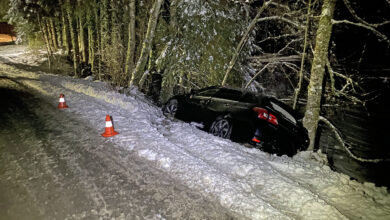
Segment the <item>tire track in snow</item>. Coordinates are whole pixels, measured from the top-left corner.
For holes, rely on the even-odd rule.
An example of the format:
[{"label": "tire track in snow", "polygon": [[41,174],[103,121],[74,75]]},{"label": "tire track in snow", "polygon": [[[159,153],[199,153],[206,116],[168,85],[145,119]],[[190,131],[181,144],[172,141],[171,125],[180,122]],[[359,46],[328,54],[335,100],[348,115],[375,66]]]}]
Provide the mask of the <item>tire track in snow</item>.
[{"label": "tire track in snow", "polygon": [[[203,163],[210,165],[215,168],[215,172],[222,173],[227,176],[230,176],[226,169],[221,168],[223,167],[218,166],[210,160],[203,158],[203,155],[196,152],[192,151],[187,148],[183,148],[187,153],[191,155],[196,155],[193,157],[197,158]],[[263,198],[259,196],[257,196],[257,200],[258,199],[273,209],[273,211],[279,212],[284,217],[288,218],[293,217],[289,214],[292,214],[276,208],[279,208],[273,203],[269,201],[267,201]],[[230,177],[226,179],[228,183],[229,181],[231,185],[235,185],[242,190],[239,190],[246,193],[246,195],[249,191],[245,189],[248,187],[252,187],[247,183],[236,184],[237,182],[233,180],[236,178],[232,178]],[[174,145],[178,146],[177,147],[181,148],[181,147],[177,142],[177,141],[169,137],[163,136]],[[237,210],[235,211],[239,212],[241,211]],[[233,209],[235,208],[231,207],[229,207]]]},{"label": "tire track in snow", "polygon": [[[90,96],[92,95],[96,95],[96,91],[95,91],[90,87],[77,85],[77,86],[67,83],[65,83],[65,87],[73,89],[73,87],[75,91],[83,93]],[[201,159],[203,155],[196,152],[184,149],[186,151],[191,154],[195,154],[201,161],[211,165],[217,165],[217,167],[220,171],[222,171],[226,174],[228,174],[227,170],[225,169],[218,168],[219,167],[225,167],[223,166],[218,166],[218,164],[212,163],[211,164],[211,160],[206,161],[205,159]],[[287,178],[285,183],[294,185],[294,187],[299,188],[299,184],[294,183],[293,179],[288,177],[289,176],[284,175],[278,171],[280,175],[280,177]],[[126,109],[132,110],[125,106],[122,101],[118,102],[114,102],[110,101],[107,97],[109,97],[101,94],[103,98],[102,99],[102,100],[109,101],[113,104],[119,103],[119,106],[123,107]],[[269,198],[267,202],[267,203],[275,208],[278,207],[277,203],[273,198]],[[319,196],[312,191],[311,190],[307,190],[310,195],[311,193],[311,198],[315,198]],[[180,146],[171,139],[167,138],[171,143],[175,145],[180,147]],[[293,213],[291,212],[290,212],[284,208],[286,216],[287,215],[291,215]],[[261,195],[259,199],[264,201],[265,202],[264,198],[265,194],[261,194]],[[255,188],[252,184],[246,183],[250,187],[256,191]],[[330,206],[334,208],[342,215],[337,209],[337,207]],[[321,199],[321,201],[327,203],[325,199]],[[220,150],[223,150],[223,147],[220,147]],[[269,167],[273,167],[269,164],[268,163]],[[287,181],[288,178],[291,181]],[[243,189],[245,192],[245,186]],[[267,162],[266,160],[263,161]],[[180,140],[179,143],[180,145]],[[257,175],[260,176],[262,175]]]},{"label": "tire track in snow", "polygon": [[[181,163],[192,161],[199,161],[193,165],[196,167],[203,163],[206,164],[199,170],[202,170],[202,174],[198,176],[210,176],[207,178],[216,179],[224,179],[224,182],[230,182],[230,186],[238,187],[243,190],[228,190],[231,192],[235,192],[239,191],[243,192],[247,191],[239,185],[236,185],[234,181],[232,183],[229,178],[225,177],[228,172],[222,172],[225,174],[221,176],[221,172],[214,166],[207,166],[207,165],[211,163],[207,163],[198,155],[194,156],[193,154],[194,152],[187,151],[186,149],[179,147],[184,158],[191,158],[190,160],[184,159]],[[108,96],[99,91],[94,90],[91,86],[83,86],[73,83],[66,82],[64,83],[59,82],[57,85],[74,92],[84,94],[90,97],[95,98],[104,102],[110,101],[109,102],[127,110],[134,111],[133,104],[130,108],[127,104],[122,101],[118,102],[116,101],[114,102],[109,100]],[[263,205],[275,208],[271,208],[272,212],[280,212],[280,210],[276,209],[275,204],[272,199],[268,199],[268,201]],[[173,156],[163,155],[159,155],[159,157],[163,157],[174,158],[178,156],[178,149],[177,147],[169,154]],[[139,150],[139,156],[150,155],[150,145],[148,150]],[[217,190],[218,186],[214,186],[211,190],[214,195]],[[185,175],[180,175],[188,182],[192,182],[192,179],[188,179]],[[254,206],[251,212],[257,208],[258,208],[258,202],[254,202]],[[242,207],[235,210],[239,212],[246,208]],[[256,197],[261,200],[265,202],[263,197],[259,197],[258,194]],[[230,195],[225,198],[234,197],[238,195]],[[180,146],[180,141],[179,144],[170,142],[176,146]],[[146,158],[150,160],[155,160],[155,157]],[[214,176],[206,175],[209,173],[213,173]],[[164,149],[164,153],[167,154],[167,149]],[[198,182],[199,185],[205,185],[201,182]],[[158,152],[160,148],[158,146],[156,152]],[[291,213],[286,212],[285,214],[291,215]],[[151,143],[145,143],[141,145],[146,145]],[[139,142],[143,141],[140,138],[138,141]],[[150,131],[150,129],[145,129],[146,131]],[[197,172],[197,170],[193,170],[192,172]],[[119,101],[122,97],[118,97]],[[211,167],[214,169],[210,171]],[[38,88],[42,88],[39,85]],[[150,124],[150,118],[148,121]],[[205,170],[210,170],[208,172]],[[246,200],[242,198],[241,200]],[[107,106],[108,108],[111,106]],[[120,115],[119,113],[116,115]],[[205,189],[207,190],[207,186]]]},{"label": "tire track in snow", "polygon": [[[112,160],[107,160],[107,157],[110,157],[110,155],[106,155],[107,151],[104,151],[104,155],[101,155],[99,160],[104,161],[108,161],[111,167],[112,166],[116,164],[114,163],[112,162],[115,161],[115,158],[112,158]],[[125,172],[121,172],[129,181],[132,177],[132,176],[131,176]],[[120,165],[112,167],[116,169],[113,170],[119,171],[117,170],[121,170],[123,171],[123,166],[119,166]],[[90,154],[96,156],[96,152],[90,151],[89,150],[89,148],[86,148],[84,149],[86,152],[90,152]],[[134,175],[133,177],[134,178]]]},{"label": "tire track in snow", "polygon": [[[246,186],[250,187],[257,197],[288,216],[296,218],[303,218],[299,215],[299,208],[308,202],[315,201],[321,203],[327,203],[329,208],[334,208],[339,215],[335,216],[341,217],[343,216],[336,207],[329,204],[323,198],[318,201],[318,195],[312,191],[304,187],[300,187],[299,183],[295,182],[294,179],[288,177],[268,163],[268,159],[263,156],[262,160],[263,166],[260,167],[259,164],[252,163],[250,164],[251,168],[245,171],[246,174],[250,173],[254,180],[261,180],[265,179],[270,180],[279,180],[276,182],[268,183],[269,187],[282,184],[287,186],[277,188],[285,188],[294,192],[294,188],[304,194],[310,197],[301,203],[295,201],[293,205],[298,211],[290,211],[291,207],[291,203],[285,206],[281,206],[283,202],[276,199],[277,196],[268,195],[269,193],[256,189],[256,183],[244,182]],[[188,152],[200,158],[204,158],[205,162],[218,169],[227,175],[232,172],[226,164],[220,163],[217,158],[208,158],[202,154],[204,151],[202,146],[207,146],[213,143],[205,142],[204,139],[200,139],[192,144],[192,148],[186,148]],[[229,155],[233,149],[231,148],[227,152],[226,147],[219,144],[228,144],[233,145],[230,147],[236,147],[240,148],[244,147],[232,142],[230,143],[226,140],[221,140],[216,142],[213,148],[218,148],[219,151],[224,152],[222,160],[226,160],[228,158],[232,159],[243,156],[242,151],[236,150],[234,155]],[[247,166],[249,161],[241,160],[235,160],[235,166],[242,167]],[[171,140],[169,141],[183,144],[183,141],[174,136],[175,132],[171,132],[173,137],[167,138]],[[265,169],[265,165],[267,165],[267,169],[273,171],[273,175],[279,175],[277,178],[269,176],[267,172],[258,172]],[[235,173],[232,174],[238,176],[231,176],[230,179],[241,178],[243,174],[239,175]],[[178,126],[174,122],[169,126]],[[261,158],[252,158],[255,160],[259,160]],[[330,211],[326,209],[322,211],[324,212]],[[178,128],[177,130],[183,131],[183,129]],[[244,155],[244,157],[248,157],[250,155]],[[246,191],[244,186],[242,191]],[[261,156],[261,154],[257,154],[256,156]],[[280,182],[280,180],[284,180],[284,182]],[[324,218],[328,218],[328,216],[324,216]]]},{"label": "tire track in snow", "polygon": [[[181,154],[185,153],[184,154],[187,158],[191,156],[191,161],[199,161],[199,164],[195,164],[195,166],[203,163],[207,165],[211,163],[205,163],[205,162],[201,157],[197,157],[198,155],[194,157],[187,149],[184,149],[177,144],[168,139],[165,139],[170,141],[172,145],[178,146],[180,147],[178,148],[176,147],[174,152],[171,152],[171,155],[177,154],[176,155],[177,157],[178,153],[178,149],[182,150]],[[75,86],[68,83],[66,84],[69,89],[77,88],[75,90],[78,92],[83,93],[87,95],[97,95],[95,94],[99,92],[93,91],[92,87]],[[220,175],[217,175],[217,173],[221,174],[220,170],[216,169],[217,170],[212,170],[208,172],[210,173],[214,173],[212,174],[218,176],[222,179],[225,179],[225,182],[231,182],[230,179],[227,179]],[[146,152],[146,155],[150,154],[150,150],[142,150],[138,152],[141,152],[140,156],[143,156]],[[279,213],[278,212],[284,216],[280,211],[275,208],[272,208],[273,212]],[[200,170],[206,170],[211,168],[208,166],[203,166],[205,167]],[[272,207],[271,203],[268,202],[263,205],[267,206]],[[255,209],[260,206],[256,205],[252,208]],[[174,158],[175,156],[168,156],[168,158]],[[147,158],[150,160],[155,160],[155,158]],[[211,191],[216,191],[215,189],[219,187],[217,186]],[[191,182],[193,180],[190,180],[186,179],[187,182]],[[236,209],[236,211],[240,213],[240,209]],[[190,161],[187,159],[182,162],[183,164],[184,162],[185,161]],[[164,149],[165,154],[167,151],[167,149]],[[164,156],[160,155],[160,157],[166,157],[167,155]],[[257,199],[259,199],[263,201],[262,197]],[[215,192],[211,194],[215,196]],[[151,121],[149,121],[149,126],[151,123]],[[157,131],[156,127],[153,128]],[[232,191],[238,191],[236,190],[229,190]],[[104,101],[107,98],[103,98]],[[138,140],[139,143],[142,140]],[[123,108],[127,109],[126,106]],[[229,184],[232,185],[237,185],[235,184]],[[237,186],[241,188],[243,187],[239,186]],[[120,105],[120,107],[124,107],[122,106]],[[246,199],[242,199],[240,200],[244,200]],[[144,143],[147,144],[149,143]],[[202,176],[204,175],[199,175]],[[207,186],[206,189],[207,191]],[[251,195],[246,195],[249,196]]]},{"label": "tire track in snow", "polygon": [[[68,138],[55,138],[56,143],[52,143],[53,146],[64,146],[57,149],[59,155],[61,160],[65,161],[70,171],[74,172],[79,180],[83,187],[83,189],[91,199],[99,210],[98,214],[101,216],[111,215],[112,211],[107,210],[107,205],[105,200],[95,183],[94,176],[89,173],[87,169],[83,169],[80,163],[79,159],[84,157],[85,158],[89,157],[86,155],[82,155],[69,147],[80,145],[79,144],[78,140],[70,141],[72,137]],[[71,119],[64,121],[63,118],[53,113],[58,111],[50,104],[44,106],[40,106],[36,112],[42,119],[43,122],[46,115],[46,117],[50,118],[50,124],[45,125],[51,128],[56,125],[61,125],[67,131],[79,125]],[[92,140],[90,140],[83,140],[88,142]],[[81,132],[84,129],[80,129]],[[65,125],[63,124],[68,123]]]},{"label": "tire track in snow", "polygon": [[[185,174],[189,170],[184,170],[179,167],[175,167],[175,174],[181,176],[181,179],[187,182],[190,186],[195,187],[198,185],[204,185],[204,182],[199,180],[207,181],[218,182],[217,179],[224,179],[227,183],[231,179],[226,179],[225,175],[221,175],[219,171],[212,167],[207,166],[199,157],[195,157],[192,155],[185,152],[187,151],[180,148],[174,147],[174,149],[170,149],[169,154],[171,156],[165,155],[158,155],[159,157],[168,158],[177,158],[180,154],[179,158],[181,158],[178,164],[183,164],[189,161],[197,161],[192,165],[188,165],[188,167],[197,167],[201,166],[202,168],[195,169],[188,172],[196,173],[202,170],[197,176],[207,176],[207,178],[196,178],[196,180],[190,178]],[[246,202],[252,211],[249,212],[254,213],[259,213],[254,216],[260,215],[260,216],[265,214],[261,212],[268,212],[268,216],[272,216],[276,213],[281,213],[277,210],[270,207],[268,203],[264,204],[262,210],[259,211],[258,201],[254,200],[255,201],[249,202],[249,197],[243,197],[239,199]],[[102,94],[102,92],[94,91],[92,87],[82,86],[75,86],[69,83],[65,83],[67,91],[73,91],[73,97],[75,95],[74,92],[79,93],[85,94],[89,96],[94,95],[92,98],[100,99],[103,101],[106,99],[105,96],[100,96],[104,98],[96,97],[97,94]],[[32,82],[29,82],[28,85],[33,88],[39,88],[40,91],[45,87],[44,93],[47,94],[57,90],[56,86],[51,86],[46,83],[43,85],[39,85],[40,83],[36,81]],[[138,149],[138,155],[145,158],[145,153],[149,156],[151,147],[149,142],[144,143],[142,139],[137,140],[142,143],[137,146],[145,146],[149,145],[147,150]],[[227,199],[231,197],[244,196],[241,194],[234,195],[229,192],[237,192],[237,189],[232,190],[228,190],[229,194],[224,196],[220,199]],[[216,195],[215,193],[219,187],[217,186],[213,186],[210,191],[210,186],[206,186],[205,190],[207,191],[214,192],[212,195]],[[242,208],[235,209],[238,213],[245,214],[240,211],[247,209],[244,207],[240,207]],[[54,83],[61,86],[65,85],[59,81]],[[156,157],[146,158],[153,161],[154,161]],[[146,119],[146,121],[150,126],[150,119]],[[158,146],[152,146],[156,149],[162,149]],[[124,102],[119,102],[118,106],[124,108],[120,104]],[[164,149],[164,154],[168,153],[167,149]],[[237,187],[234,183],[229,185]],[[125,106],[124,109],[129,110],[129,108]],[[132,121],[136,123],[140,121],[134,120]],[[50,80],[46,82],[52,83],[52,81]],[[121,115],[119,112],[115,115]],[[205,180],[210,177],[212,179]],[[197,184],[193,184],[194,180]],[[252,195],[244,195],[250,197]],[[269,209],[273,211],[265,211]],[[77,113],[82,114],[82,111]],[[172,160],[171,164],[175,163]],[[35,86],[31,86],[32,83]],[[71,95],[68,93],[68,97]],[[162,113],[158,110],[157,112]],[[109,108],[111,106],[106,106]],[[138,137],[134,136],[136,139]],[[155,150],[156,152],[159,150]],[[268,206],[268,208],[264,208]],[[153,129],[157,130],[156,128]]]},{"label": "tire track in snow", "polygon": [[[21,167],[19,160],[15,158],[12,154],[3,152],[5,151],[0,148],[2,153],[0,158],[7,162],[7,165],[0,161],[0,164],[3,164],[2,169],[6,170],[7,172],[1,174],[0,183],[4,184],[0,190],[1,191],[6,189],[5,185],[9,185],[18,186],[18,188],[14,189],[8,190],[0,195],[0,198],[2,198],[2,202],[7,202],[10,210],[16,209],[12,206],[14,202],[9,199],[11,198],[5,198],[2,196],[7,196],[10,194],[14,194],[22,198],[16,198],[17,202],[27,209],[28,214],[30,218],[37,219],[42,217],[44,213],[44,207],[40,206],[39,203],[29,201],[38,201],[36,194],[31,188],[26,180],[23,179],[24,176],[28,176],[26,171]],[[7,217],[11,214],[7,213],[2,213],[4,209],[0,211],[3,217]],[[27,217],[25,216],[21,215],[22,218]],[[7,180],[2,178],[7,177]]]},{"label": "tire track in snow", "polygon": [[[84,171],[82,167],[78,161],[78,158],[82,156],[76,155],[68,152],[69,148],[63,148],[61,147],[57,149],[62,160],[67,161],[67,166],[69,166],[71,170],[75,171],[79,173],[74,176],[81,178],[85,178],[84,184],[86,180],[89,184],[92,182],[92,188],[97,188],[96,190],[92,189],[93,190],[87,194],[89,195],[93,194],[94,190],[100,192],[98,186],[94,185],[95,181],[92,175],[90,179],[90,173]],[[45,127],[52,127],[56,124],[71,123],[72,120],[65,122],[63,121],[64,119],[53,114],[55,107],[54,103],[48,103],[44,106],[41,106],[38,112],[42,118],[47,117],[53,121]],[[53,96],[47,95],[59,90],[64,90],[56,88],[56,86],[52,86],[46,82],[30,81],[25,80],[23,83],[27,84],[31,89],[36,90],[37,87],[39,93],[45,92],[41,95],[45,97],[51,97]],[[60,140],[56,139],[57,143],[55,144],[62,146],[74,146],[73,142],[66,141],[67,137],[66,140]],[[94,198],[96,204],[100,203],[95,199],[103,198],[103,194]],[[64,111],[64,114],[70,113],[73,111]],[[100,155],[100,161],[104,156],[105,155]],[[73,95],[81,95],[73,92],[72,96]],[[215,216],[220,216],[224,214],[218,214]],[[87,185],[83,188],[88,188],[89,185]],[[130,178],[128,175],[125,177]],[[107,141],[108,144],[111,141]],[[96,157],[96,151],[94,155]],[[110,216],[109,212],[107,215]],[[76,110],[72,112],[77,112]],[[85,151],[89,153],[89,151]],[[115,166],[115,168],[119,168]]]},{"label": "tire track in snow", "polygon": [[[8,127],[4,129],[11,129],[12,136],[21,143],[26,143],[21,146],[18,145],[3,151],[8,152],[11,148],[16,156],[21,151],[27,154],[22,164],[24,165],[23,170],[27,170],[23,176],[30,176],[25,182],[21,182],[37,204],[41,201],[51,197],[50,195],[46,195],[46,191],[53,192],[50,190],[45,190],[44,194],[39,188],[47,189],[49,187],[56,188],[54,194],[56,194],[60,191],[67,191],[60,180],[65,179],[61,172],[54,172],[52,168],[48,166],[54,162],[47,155],[47,151],[51,152],[51,155],[58,156],[58,160],[69,162],[73,160],[73,157],[67,158],[62,156],[64,155],[60,148],[58,153],[56,153],[54,148],[47,147],[50,145],[55,146],[59,143],[47,143],[51,141],[46,137],[42,137],[43,132],[39,129],[48,129],[39,122],[44,121],[46,116],[50,115],[48,109],[53,111],[54,107],[50,105],[46,105],[34,113],[29,111],[35,111],[36,109],[35,103],[41,103],[37,99],[27,98],[25,95],[24,99],[25,99],[24,103],[30,103],[23,107],[30,110],[22,110],[22,113],[16,112],[17,116],[12,116],[21,120],[16,121],[12,118],[8,119]],[[96,185],[87,183],[85,185],[85,189],[89,190],[88,195],[92,195],[91,197],[97,207],[106,207],[102,197],[96,189]],[[40,214],[44,217],[44,213],[48,213],[50,207],[46,208],[47,204],[45,202],[44,206],[40,206]],[[76,166],[71,166],[70,170],[77,170],[82,171],[76,162]],[[43,182],[40,186],[32,183],[35,181]],[[70,202],[66,196],[62,196],[61,199]],[[28,114],[30,118],[25,118],[24,114]],[[85,175],[79,179],[82,183]],[[27,149],[23,149],[24,146],[31,146]],[[58,120],[53,124],[61,124]],[[12,143],[12,141],[6,141],[7,144]],[[44,112],[42,117],[39,112]],[[32,168],[29,164],[33,164]],[[56,118],[55,116],[51,118]]]},{"label": "tire track in snow", "polygon": [[[103,197],[97,189],[96,185],[89,179],[89,175],[87,171],[80,168],[79,164],[76,162],[75,157],[66,157],[67,153],[64,149],[59,149],[60,158],[64,161],[68,162],[68,166],[72,168],[69,170],[74,170],[78,171],[81,176],[79,181],[84,184],[84,188],[88,193],[89,196],[95,204],[95,206],[100,208],[99,214],[105,215],[111,213],[106,209],[107,205]],[[50,89],[50,86],[46,85],[46,86],[39,82],[36,77],[27,77],[31,74],[24,73],[24,78],[20,82],[29,88],[37,91],[43,95],[48,97],[48,94],[53,94],[53,89]],[[49,104],[43,108],[39,108],[41,112],[46,112],[46,114],[50,114],[55,108],[54,106]],[[56,120],[56,123],[54,124],[61,124],[62,121],[57,120],[57,116],[51,116],[52,120]],[[18,77],[12,77],[11,75],[10,80],[14,81],[18,81]],[[72,143],[64,143],[65,146],[72,146]],[[42,121],[45,121],[44,117],[42,117]],[[51,109],[52,111],[47,111],[47,109]],[[35,107],[29,106],[33,109]],[[34,102],[30,99],[31,103]],[[41,146],[39,143],[37,146]],[[88,180],[84,180],[85,177]],[[38,151],[34,153],[39,153]],[[39,110],[37,113],[39,114]]]},{"label": "tire track in snow", "polygon": [[[299,174],[303,171],[297,171],[298,168],[294,167],[283,168],[283,166],[288,166],[286,161],[276,163],[271,160],[270,165],[282,175],[292,179],[303,188],[305,188],[311,191],[321,199],[331,206],[335,207],[345,218],[349,218],[352,219],[357,217],[355,216],[361,216],[361,218],[370,219],[378,219],[378,216],[367,216],[364,212],[365,210],[361,208],[356,206],[366,203],[370,203],[376,198],[373,198],[362,196],[366,193],[355,189],[351,190],[356,196],[359,201],[359,203],[354,204],[355,208],[351,209],[351,206],[346,207],[339,204],[343,202],[343,201],[336,202],[338,198],[337,199],[338,194],[335,198],[330,195],[332,192],[332,187],[334,191],[336,187],[337,187],[337,191],[346,191],[345,194],[347,194],[349,189],[353,188],[354,183],[357,184],[355,181],[350,183],[349,177],[343,174],[337,173],[334,174],[341,177],[337,177],[346,179],[339,182],[344,182],[343,186],[336,186],[334,185],[338,183],[327,182],[331,180],[324,180],[320,183],[327,185],[326,187],[320,187],[324,189],[321,191],[317,190],[312,183],[311,184],[312,179],[299,178]],[[377,206],[373,206],[366,204],[361,207],[368,207],[372,209],[371,213],[375,213],[379,211]],[[332,172],[329,167],[327,170],[317,170],[323,172]],[[387,210],[387,215],[390,215],[390,209]],[[344,206],[346,202],[349,203],[353,201],[344,201]],[[312,178],[320,178],[316,176]],[[326,192],[329,188],[330,192]],[[306,170],[305,170],[305,172],[311,172]],[[390,200],[386,200],[389,202]]]}]

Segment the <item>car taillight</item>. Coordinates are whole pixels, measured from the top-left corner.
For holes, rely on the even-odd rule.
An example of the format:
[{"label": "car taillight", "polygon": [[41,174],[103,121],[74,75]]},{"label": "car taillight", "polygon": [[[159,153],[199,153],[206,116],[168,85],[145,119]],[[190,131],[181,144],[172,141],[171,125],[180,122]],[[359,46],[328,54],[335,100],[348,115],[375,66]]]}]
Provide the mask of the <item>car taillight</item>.
[{"label": "car taillight", "polygon": [[278,125],[278,121],[276,117],[272,114],[268,113],[268,111],[266,109],[257,107],[254,107],[253,110],[258,114],[258,118],[264,120],[265,120],[272,124],[277,125]]}]

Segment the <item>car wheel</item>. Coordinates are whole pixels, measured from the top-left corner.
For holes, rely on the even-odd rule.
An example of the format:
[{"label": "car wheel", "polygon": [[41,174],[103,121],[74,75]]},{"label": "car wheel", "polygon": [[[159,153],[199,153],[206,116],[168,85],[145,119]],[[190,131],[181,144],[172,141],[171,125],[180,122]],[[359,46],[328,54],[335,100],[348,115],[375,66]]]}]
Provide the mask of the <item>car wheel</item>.
[{"label": "car wheel", "polygon": [[169,100],[167,104],[164,106],[163,110],[163,114],[167,116],[167,117],[174,118],[176,116],[178,109],[178,100],[176,99],[172,99],[170,100]]},{"label": "car wheel", "polygon": [[217,118],[211,125],[209,131],[212,134],[216,136],[224,138],[229,139],[232,131],[232,125],[229,119],[225,118]]}]

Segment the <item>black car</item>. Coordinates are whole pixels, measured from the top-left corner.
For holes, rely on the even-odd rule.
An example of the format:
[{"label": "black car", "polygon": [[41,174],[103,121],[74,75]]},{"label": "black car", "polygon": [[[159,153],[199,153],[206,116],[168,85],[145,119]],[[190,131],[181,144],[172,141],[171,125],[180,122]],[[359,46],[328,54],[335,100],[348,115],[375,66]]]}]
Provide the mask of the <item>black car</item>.
[{"label": "black car", "polygon": [[203,129],[217,136],[230,139],[237,142],[248,142],[267,152],[274,153],[279,155],[286,154],[290,156],[294,155],[298,150],[305,150],[309,143],[307,131],[299,120],[298,113],[293,110],[288,106],[275,98],[269,96],[228,88],[215,86],[198,90],[194,90],[187,94],[173,96],[163,107],[164,114],[170,117],[174,117],[189,122],[198,122]]}]

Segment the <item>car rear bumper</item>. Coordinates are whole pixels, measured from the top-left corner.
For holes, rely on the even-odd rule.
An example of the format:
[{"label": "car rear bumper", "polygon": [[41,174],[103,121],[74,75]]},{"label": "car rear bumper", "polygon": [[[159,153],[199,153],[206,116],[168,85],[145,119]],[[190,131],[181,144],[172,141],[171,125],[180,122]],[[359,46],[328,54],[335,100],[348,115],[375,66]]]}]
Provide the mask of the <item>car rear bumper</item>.
[{"label": "car rear bumper", "polygon": [[309,145],[309,140],[308,136],[307,131],[304,127],[296,127],[293,129],[288,129],[280,125],[276,126],[262,121],[263,120],[256,120],[254,131],[250,141],[251,145],[279,145],[276,147],[290,147],[292,144],[296,150],[306,150]]}]

